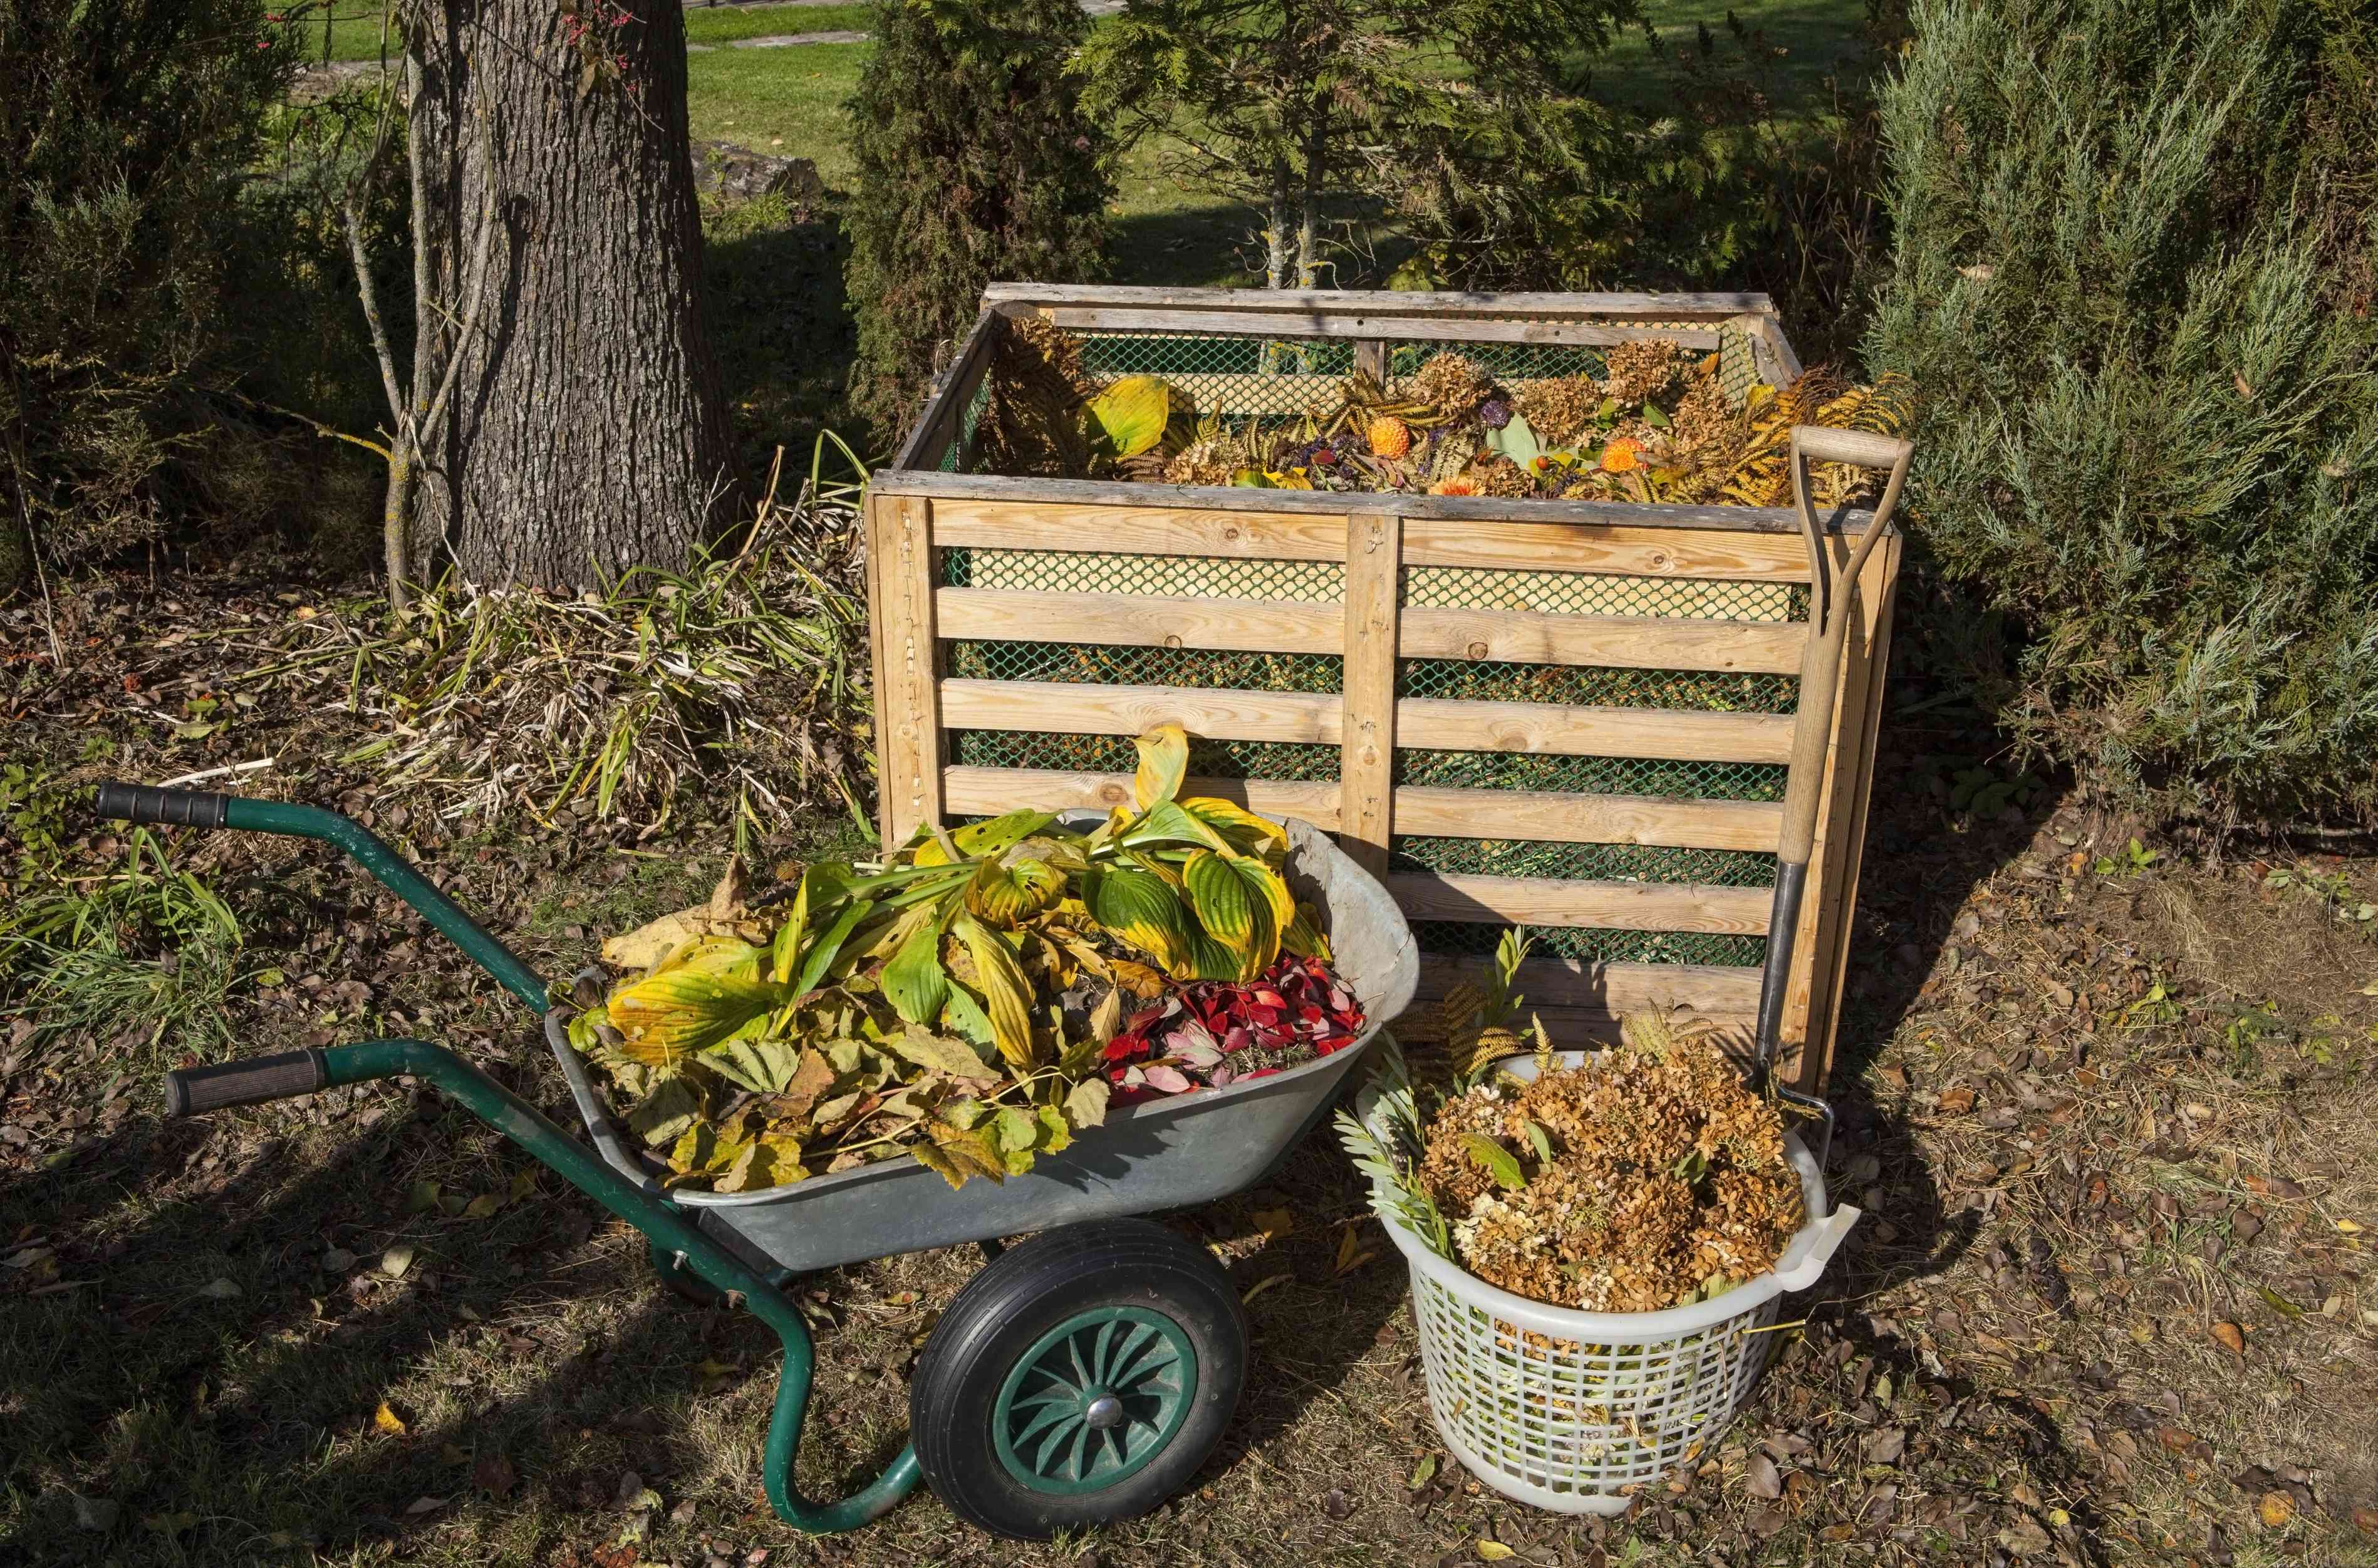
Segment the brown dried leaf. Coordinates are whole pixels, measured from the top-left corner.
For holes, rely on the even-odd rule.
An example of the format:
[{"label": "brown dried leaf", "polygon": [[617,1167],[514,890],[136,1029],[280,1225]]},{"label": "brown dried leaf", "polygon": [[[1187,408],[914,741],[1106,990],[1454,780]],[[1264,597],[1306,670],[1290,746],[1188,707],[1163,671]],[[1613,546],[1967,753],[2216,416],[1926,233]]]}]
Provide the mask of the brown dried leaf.
[{"label": "brown dried leaf", "polygon": [[1746,1479],[1746,1489],[1751,1497],[1766,1501],[1778,1500],[1783,1494],[1783,1483],[1776,1464],[1765,1454],[1754,1453],[1748,1462]]},{"label": "brown dried leaf", "polygon": [[2244,1334],[2237,1323],[2226,1320],[2215,1323],[2212,1330],[2213,1337],[2234,1356],[2242,1359],[2246,1349]]}]

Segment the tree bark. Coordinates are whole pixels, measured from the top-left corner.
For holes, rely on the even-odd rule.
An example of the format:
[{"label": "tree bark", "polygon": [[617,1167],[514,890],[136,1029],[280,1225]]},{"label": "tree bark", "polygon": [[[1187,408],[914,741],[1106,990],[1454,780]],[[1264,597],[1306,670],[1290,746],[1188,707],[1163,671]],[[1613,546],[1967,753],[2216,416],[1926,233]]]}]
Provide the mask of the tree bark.
[{"label": "tree bark", "polygon": [[1267,245],[1267,287],[1276,291],[1287,287],[1292,263],[1292,245],[1290,226],[1291,202],[1289,172],[1284,162],[1276,161],[1272,169],[1267,226],[1265,232]]},{"label": "tree bark", "polygon": [[[425,0],[408,42],[414,174],[418,345],[409,395],[422,428],[412,534],[416,562],[448,550],[470,581],[578,590],[641,565],[681,567],[691,545],[728,523],[740,489],[720,377],[703,329],[700,217],[690,157],[682,12],[677,0],[581,0],[573,15],[542,0]],[[472,279],[483,222],[496,222],[483,285]],[[453,391],[433,413],[436,390],[450,375]]]}]

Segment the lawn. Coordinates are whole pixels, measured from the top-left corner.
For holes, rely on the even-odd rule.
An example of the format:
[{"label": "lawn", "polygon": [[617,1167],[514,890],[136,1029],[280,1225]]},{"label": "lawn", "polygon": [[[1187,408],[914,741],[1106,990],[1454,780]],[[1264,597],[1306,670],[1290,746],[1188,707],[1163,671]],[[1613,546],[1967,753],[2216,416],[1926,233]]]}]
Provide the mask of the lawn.
[{"label": "lawn", "polygon": [[[721,45],[743,39],[825,31],[865,30],[871,25],[872,5],[835,3],[801,3],[770,6],[693,6],[685,10],[688,42],[697,45]],[[379,57],[384,7],[366,0],[334,0],[326,11],[316,11],[287,24],[301,34],[304,56],[308,62],[372,60]],[[326,54],[324,37],[326,19],[329,36]]]}]

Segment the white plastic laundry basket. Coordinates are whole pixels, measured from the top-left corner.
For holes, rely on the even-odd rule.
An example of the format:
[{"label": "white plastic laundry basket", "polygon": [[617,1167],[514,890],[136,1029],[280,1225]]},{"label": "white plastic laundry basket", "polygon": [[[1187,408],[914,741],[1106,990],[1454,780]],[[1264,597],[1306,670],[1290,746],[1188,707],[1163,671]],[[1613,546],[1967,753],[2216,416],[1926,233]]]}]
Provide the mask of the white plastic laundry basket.
[{"label": "white plastic laundry basket", "polygon": [[1391,1204],[1376,1203],[1387,1230],[1410,1266],[1427,1393],[1435,1423],[1449,1449],[1481,1480],[1511,1498],[1555,1512],[1618,1514],[1636,1492],[1699,1457],[1746,1403],[1771,1353],[1782,1296],[1815,1284],[1861,1211],[1846,1205],[1826,1215],[1824,1182],[1814,1159],[1796,1138],[1787,1138],[1787,1153],[1800,1178],[1811,1221],[1794,1236],[1773,1271],[1707,1302],[1653,1312],[1607,1313],[1552,1307],[1495,1288],[1439,1256],[1394,1217]]}]

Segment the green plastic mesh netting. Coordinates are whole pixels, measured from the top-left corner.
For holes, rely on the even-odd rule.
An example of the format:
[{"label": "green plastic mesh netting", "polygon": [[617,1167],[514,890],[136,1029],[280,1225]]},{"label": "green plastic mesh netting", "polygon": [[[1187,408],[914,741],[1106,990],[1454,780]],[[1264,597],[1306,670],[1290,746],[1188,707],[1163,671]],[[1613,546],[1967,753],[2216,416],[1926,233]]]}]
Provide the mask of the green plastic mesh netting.
[{"label": "green plastic mesh netting", "polygon": [[[1339,564],[1099,553],[1087,537],[1082,551],[944,548],[939,558],[943,586],[1323,604],[1342,602],[1345,569]],[[1778,623],[1806,619],[1808,590],[1789,584],[1411,566],[1401,576],[1404,606]],[[1352,342],[1190,333],[1084,333],[1084,366],[1097,378],[1160,374],[1225,416],[1292,414],[1330,401],[1355,362]],[[1399,661],[1399,696],[1789,715],[1796,706],[1794,676],[1432,659]],[[1330,694],[1343,688],[1339,657],[1044,642],[953,640],[944,644],[948,677]],[[1772,802],[1783,797],[1782,765],[1399,748],[1394,777],[1402,785]],[[1402,836],[1391,843],[1392,870],[1759,887],[1772,885],[1773,856],[1752,852]],[[1536,955],[1609,963],[1759,965],[1765,940],[1738,935],[1532,927]],[[945,754],[954,765],[1129,773],[1137,760],[1129,737],[952,729]],[[1505,382],[1605,372],[1602,350],[1580,346],[1393,341],[1387,349],[1390,388],[1444,348],[1458,347]],[[1200,739],[1192,742],[1191,773],[1212,778],[1334,783],[1341,762],[1336,746]],[[1489,954],[1505,928],[1492,923],[1415,922],[1424,950],[1449,955]],[[1721,334],[1720,381],[1737,401],[1758,377],[1747,340],[1730,329]],[[966,468],[988,392],[979,392],[939,465],[946,473]]]}]

